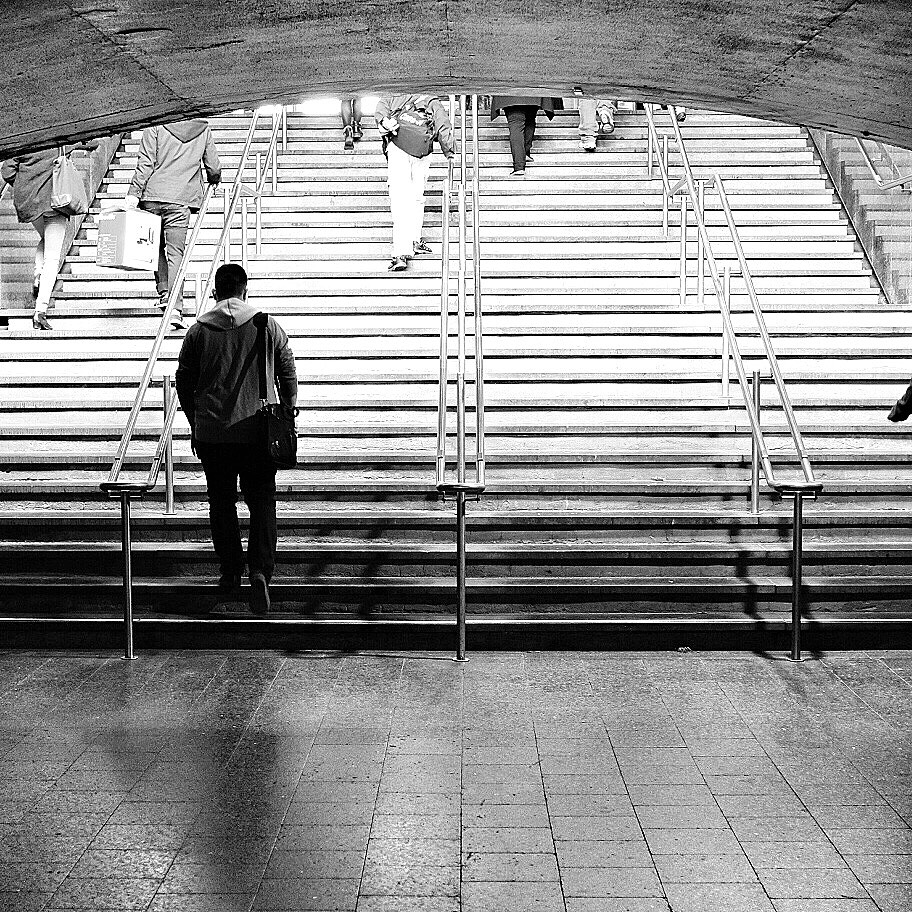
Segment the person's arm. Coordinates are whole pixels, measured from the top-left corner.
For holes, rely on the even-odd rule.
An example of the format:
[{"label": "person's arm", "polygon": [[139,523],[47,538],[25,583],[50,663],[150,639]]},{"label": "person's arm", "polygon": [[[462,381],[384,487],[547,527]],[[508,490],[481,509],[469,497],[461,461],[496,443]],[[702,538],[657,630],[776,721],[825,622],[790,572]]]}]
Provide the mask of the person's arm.
[{"label": "person's arm", "polygon": [[195,333],[189,331],[184,339],[179,356],[177,368],[175,374],[175,382],[178,399],[190,426],[191,438],[191,449],[195,456],[195,394],[199,379],[199,361],[195,345]]},{"label": "person's arm", "polygon": [[129,188],[127,198],[128,204],[140,200],[153,171],[157,157],[157,128],[147,128],[143,130],[139,148],[137,165]]},{"label": "person's arm", "polygon": [[0,172],[4,181],[12,186],[14,184],[18,171],[19,164],[18,159],[14,158],[3,162]]},{"label": "person's arm", "polygon": [[398,127],[396,120],[391,116],[392,112],[388,98],[381,98],[378,102],[375,111],[375,119],[378,130],[383,137],[387,136],[393,133]]},{"label": "person's arm", "polygon": [[203,164],[207,177],[208,183],[216,186],[220,183],[221,177],[221,164],[211,131],[207,127],[206,138],[206,145],[203,157]]},{"label": "person's arm", "polygon": [[275,382],[279,397],[279,401],[285,406],[292,407],[296,406],[298,387],[294,355],[285,332],[278,324],[272,321],[275,329],[273,356]]},{"label": "person's arm", "polygon": [[447,111],[438,99],[431,102],[431,111],[434,119],[435,135],[445,156],[452,160],[455,155],[455,146],[453,129]]},{"label": "person's arm", "polygon": [[905,421],[912,413],[912,383],[911,382],[904,394],[896,403],[888,415],[888,419],[893,422]]}]

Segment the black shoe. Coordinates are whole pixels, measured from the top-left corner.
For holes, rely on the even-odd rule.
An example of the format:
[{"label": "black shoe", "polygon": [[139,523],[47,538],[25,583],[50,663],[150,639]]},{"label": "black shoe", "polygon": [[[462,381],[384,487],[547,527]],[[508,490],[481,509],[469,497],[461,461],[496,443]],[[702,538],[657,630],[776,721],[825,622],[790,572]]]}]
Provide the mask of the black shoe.
[{"label": "black shoe", "polygon": [[421,239],[413,244],[414,255],[429,255],[433,253],[432,249]]},{"label": "black shoe", "polygon": [[238,601],[241,597],[242,574],[238,573],[236,574],[222,574],[218,582],[217,589],[218,598],[220,602],[227,601]]},{"label": "black shoe", "polygon": [[534,162],[534,157],[530,154],[529,154],[525,156],[525,160],[527,163],[532,162]]},{"label": "black shoe", "polygon": [[354,142],[358,142],[363,136],[363,129],[360,121],[354,121],[352,125],[353,135]]},{"label": "black shoe", "polygon": [[678,122],[684,122],[686,118],[686,111],[682,108],[678,108],[676,111],[676,118]]},{"label": "black shoe", "polygon": [[44,313],[35,313],[32,319],[32,325],[35,330],[51,331],[52,327]]},{"label": "black shoe", "polygon": [[517,170],[513,170],[509,176],[513,177],[525,176],[525,169],[519,169]]},{"label": "black shoe", "polygon": [[354,139],[352,127],[348,126],[343,129],[344,151],[354,151]]},{"label": "black shoe", "polygon": [[249,603],[251,612],[256,615],[261,616],[265,616],[270,611],[270,598],[268,585],[264,576],[262,573],[257,573],[250,576],[250,592]]},{"label": "black shoe", "polygon": [[408,268],[408,262],[405,256],[392,257],[387,271],[396,272],[403,271]]},{"label": "black shoe", "polygon": [[[188,327],[183,320],[181,310],[176,306],[171,315],[170,322],[171,328],[180,331],[186,331]],[[167,304],[160,304],[160,307],[163,312],[166,310]]]}]

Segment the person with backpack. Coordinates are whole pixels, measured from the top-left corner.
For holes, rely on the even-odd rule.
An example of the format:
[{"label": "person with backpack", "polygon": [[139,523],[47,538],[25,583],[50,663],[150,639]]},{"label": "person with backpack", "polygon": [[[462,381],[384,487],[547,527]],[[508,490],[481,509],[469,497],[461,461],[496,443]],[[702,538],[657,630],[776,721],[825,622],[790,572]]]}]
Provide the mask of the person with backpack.
[{"label": "person with backpack", "polygon": [[454,132],[447,113],[437,96],[414,94],[382,98],[377,104],[375,116],[388,164],[388,188],[393,225],[392,238],[392,258],[387,270],[395,272],[406,270],[413,256],[431,254],[431,250],[422,236],[424,216],[424,196],[434,141],[438,142],[443,153],[451,162],[455,156]]}]

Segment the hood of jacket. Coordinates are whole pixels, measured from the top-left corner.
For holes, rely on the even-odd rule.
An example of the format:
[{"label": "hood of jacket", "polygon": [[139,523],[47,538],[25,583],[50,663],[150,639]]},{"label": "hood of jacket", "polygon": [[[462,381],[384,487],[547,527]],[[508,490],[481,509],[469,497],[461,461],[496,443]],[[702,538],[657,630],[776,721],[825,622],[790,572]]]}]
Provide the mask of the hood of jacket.
[{"label": "hood of jacket", "polygon": [[236,298],[229,298],[218,301],[214,307],[199,316],[197,322],[202,323],[212,328],[223,331],[233,330],[247,323],[258,313],[257,309],[242,299]]},{"label": "hood of jacket", "polygon": [[207,121],[203,120],[190,120],[173,124],[165,125],[165,129],[178,140],[182,142],[188,142],[198,137],[207,129],[208,125]]}]

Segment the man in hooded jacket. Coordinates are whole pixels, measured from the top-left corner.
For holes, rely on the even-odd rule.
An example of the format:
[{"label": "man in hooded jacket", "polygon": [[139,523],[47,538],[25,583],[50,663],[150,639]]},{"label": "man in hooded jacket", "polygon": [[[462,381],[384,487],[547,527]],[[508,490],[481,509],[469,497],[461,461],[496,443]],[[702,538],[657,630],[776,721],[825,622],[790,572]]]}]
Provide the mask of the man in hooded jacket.
[{"label": "man in hooded jacket", "polygon": [[[139,207],[160,216],[162,221],[158,268],[154,273],[161,309],[165,308],[183,257],[191,212],[199,211],[203,196],[203,170],[210,185],[218,185],[221,177],[221,166],[210,128],[205,120],[191,120],[180,123],[150,127],[143,130],[136,167],[126,201],[128,207]],[[180,318],[181,310],[179,304],[175,310],[174,326],[184,328]]]},{"label": "man in hooded jacket", "polygon": [[[236,509],[238,478],[250,515],[247,565],[250,581],[250,607],[257,615],[269,611],[269,584],[274,570],[277,535],[275,467],[266,458],[259,435],[259,377],[256,350],[257,328],[253,321],[258,311],[247,302],[247,274],[239,264],[224,264],[215,272],[214,307],[200,315],[184,338],[175,379],[178,397],[191,429],[191,449],[201,459],[206,477],[213,543],[220,565],[219,596],[224,600],[238,596],[245,564]],[[298,394],[294,357],[286,333],[271,316],[266,323],[267,399],[294,408]]]}]

